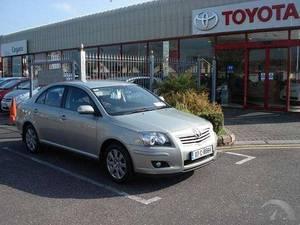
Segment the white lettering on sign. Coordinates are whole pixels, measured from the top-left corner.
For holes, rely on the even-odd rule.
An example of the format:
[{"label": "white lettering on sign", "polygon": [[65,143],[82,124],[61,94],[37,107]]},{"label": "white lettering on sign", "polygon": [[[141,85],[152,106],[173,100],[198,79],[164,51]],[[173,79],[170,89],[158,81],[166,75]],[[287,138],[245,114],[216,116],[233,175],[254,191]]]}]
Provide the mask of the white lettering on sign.
[{"label": "white lettering on sign", "polygon": [[21,41],[11,42],[9,43],[1,44],[1,56],[3,57],[7,56],[11,56],[18,55],[27,54],[27,40],[23,40]]},{"label": "white lettering on sign", "polygon": [[256,1],[244,3],[227,5],[205,9],[193,10],[193,34],[200,34],[224,32],[251,30],[274,28],[285,27],[300,26],[300,1],[284,0],[264,0],[260,1]]}]

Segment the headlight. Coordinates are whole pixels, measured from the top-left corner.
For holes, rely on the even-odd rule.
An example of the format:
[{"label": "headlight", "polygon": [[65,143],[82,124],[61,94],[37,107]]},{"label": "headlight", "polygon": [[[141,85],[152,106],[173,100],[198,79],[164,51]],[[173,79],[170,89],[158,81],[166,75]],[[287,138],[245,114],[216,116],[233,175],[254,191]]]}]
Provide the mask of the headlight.
[{"label": "headlight", "polygon": [[159,132],[144,132],[140,135],[142,135],[142,140],[144,145],[147,146],[171,146],[171,144],[170,140],[167,135]]}]

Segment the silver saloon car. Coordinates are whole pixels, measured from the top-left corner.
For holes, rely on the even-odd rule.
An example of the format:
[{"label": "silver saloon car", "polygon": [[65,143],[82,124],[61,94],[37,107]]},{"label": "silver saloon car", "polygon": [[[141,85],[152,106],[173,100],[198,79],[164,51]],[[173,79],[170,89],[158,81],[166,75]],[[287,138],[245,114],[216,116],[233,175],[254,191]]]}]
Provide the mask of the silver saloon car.
[{"label": "silver saloon car", "polygon": [[105,81],[85,82],[76,81],[58,83],[48,86],[42,90],[31,99],[19,105],[17,113],[17,126],[21,133],[27,149],[32,153],[40,152],[40,144],[48,144],[101,160],[112,179],[117,182],[124,182],[131,178],[134,173],[153,174],[167,174],[180,173],[194,170],[208,164],[216,159],[216,153],[217,137],[210,122],[196,116],[178,111],[156,96],[144,89],[134,84],[114,81]]}]

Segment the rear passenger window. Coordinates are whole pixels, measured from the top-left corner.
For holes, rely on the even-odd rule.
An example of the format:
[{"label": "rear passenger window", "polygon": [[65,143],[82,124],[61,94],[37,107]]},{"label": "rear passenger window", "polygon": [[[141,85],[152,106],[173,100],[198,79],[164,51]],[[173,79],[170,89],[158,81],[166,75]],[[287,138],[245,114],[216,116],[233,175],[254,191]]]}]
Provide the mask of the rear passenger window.
[{"label": "rear passenger window", "polygon": [[47,91],[45,95],[44,104],[49,106],[56,107],[60,107],[61,105],[62,100],[64,91],[64,88],[62,87],[55,87],[57,88],[52,88]]}]

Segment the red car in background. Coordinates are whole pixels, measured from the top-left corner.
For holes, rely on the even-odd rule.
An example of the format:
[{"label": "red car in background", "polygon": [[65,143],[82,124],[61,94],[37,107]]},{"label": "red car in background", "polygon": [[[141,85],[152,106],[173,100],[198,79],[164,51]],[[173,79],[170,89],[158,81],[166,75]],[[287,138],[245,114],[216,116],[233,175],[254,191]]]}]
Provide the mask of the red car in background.
[{"label": "red car in background", "polygon": [[16,78],[18,79],[13,79],[3,83],[1,83],[0,88],[0,102],[4,96],[8,93],[16,88],[17,88],[18,85],[24,82],[28,81],[28,79],[20,78]]}]

